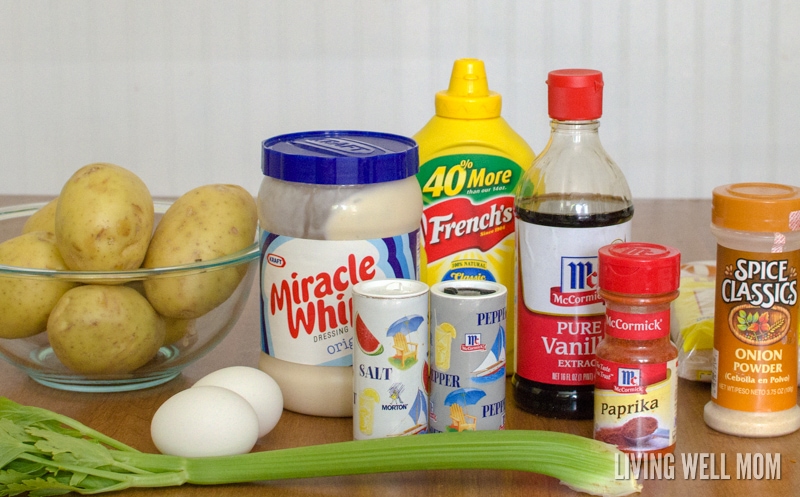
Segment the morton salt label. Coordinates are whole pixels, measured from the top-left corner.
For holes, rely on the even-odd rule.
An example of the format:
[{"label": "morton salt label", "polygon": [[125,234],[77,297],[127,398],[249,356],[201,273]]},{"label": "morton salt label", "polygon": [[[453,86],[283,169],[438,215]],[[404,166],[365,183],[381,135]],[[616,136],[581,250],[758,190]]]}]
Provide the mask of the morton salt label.
[{"label": "morton salt label", "polygon": [[[422,165],[417,177],[422,188],[423,200],[421,279],[431,285],[438,282],[463,280],[497,282],[509,289],[515,288],[515,235],[514,194],[517,183],[524,171],[517,163],[499,156],[476,154],[440,156]],[[507,291],[507,309],[514,309],[514,291]],[[513,326],[514,320],[509,319],[507,333],[510,338],[514,336]]]},{"label": "morton salt label", "polygon": [[446,281],[431,286],[430,337],[430,432],[493,430],[505,428],[506,325],[507,321],[506,288],[494,282]]},{"label": "morton salt label", "polygon": [[383,239],[343,241],[301,239],[262,232],[261,294],[262,316],[262,345],[265,352],[278,359],[300,364],[334,366],[351,366],[354,338],[350,324],[352,311],[352,287],[360,282],[374,279],[401,278],[415,279],[417,275],[416,259],[417,232]]},{"label": "morton salt label", "polygon": [[358,283],[353,288],[353,308],[356,345],[353,351],[353,438],[357,440],[427,433],[428,427],[428,390],[429,386],[428,341],[428,286],[420,281],[404,279],[382,279]]}]

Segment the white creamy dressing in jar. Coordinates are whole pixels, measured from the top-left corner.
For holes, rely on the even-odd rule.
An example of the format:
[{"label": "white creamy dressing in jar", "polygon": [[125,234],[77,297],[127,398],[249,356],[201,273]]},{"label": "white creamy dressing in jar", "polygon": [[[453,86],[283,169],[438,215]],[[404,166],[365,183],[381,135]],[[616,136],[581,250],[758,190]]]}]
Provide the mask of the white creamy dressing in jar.
[{"label": "white creamy dressing in jar", "polygon": [[261,187],[270,191],[271,199],[259,201],[259,213],[262,229],[300,238],[324,240],[359,240],[392,236],[400,232],[408,232],[418,228],[421,216],[415,216],[415,209],[404,206],[414,205],[421,196],[418,183],[407,179],[387,184],[329,186],[287,182],[265,177]]},{"label": "white creamy dressing in jar", "polygon": [[259,194],[259,217],[261,230],[262,260],[261,280],[262,348],[259,367],[280,385],[286,409],[310,415],[341,417],[353,416],[352,350],[355,345],[354,333],[350,328],[352,308],[351,289],[358,282],[371,279],[396,278],[419,279],[419,229],[422,210],[422,197],[415,175],[418,167],[417,144],[408,138],[378,133],[330,131],[283,135],[264,142],[264,177]]}]

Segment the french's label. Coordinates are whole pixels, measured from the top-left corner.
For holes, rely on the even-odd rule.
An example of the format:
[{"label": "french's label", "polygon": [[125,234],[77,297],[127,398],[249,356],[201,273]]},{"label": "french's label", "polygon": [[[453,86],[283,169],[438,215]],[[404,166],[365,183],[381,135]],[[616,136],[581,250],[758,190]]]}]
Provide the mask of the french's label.
[{"label": "french's label", "polygon": [[289,237],[263,232],[261,239],[261,334],[263,351],[278,359],[301,364],[339,366],[352,365],[354,337],[351,327],[352,317],[352,287],[359,282],[374,279],[399,278],[418,279],[418,232],[403,235],[382,239],[351,241],[312,240]]},{"label": "french's label", "polygon": [[514,232],[514,198],[509,196],[477,205],[466,198],[456,198],[432,205],[424,210],[422,223],[425,239],[428,262],[436,262],[447,256],[470,249],[477,249],[481,252],[489,251]]},{"label": "french's label", "polygon": [[[515,303],[515,230],[514,202],[516,187],[524,172],[520,165],[504,157],[485,154],[455,154],[435,158],[421,164],[417,177],[423,196],[421,277],[429,286],[441,281],[464,280],[495,282],[504,285],[507,290],[506,307],[513,310]],[[515,332],[513,319],[509,319],[506,331],[509,337],[509,351],[512,358]]]},{"label": "french's label", "polygon": [[424,238],[423,243],[429,264],[466,250],[475,249],[482,253],[489,251],[515,232],[513,205],[515,189],[523,171],[521,167],[512,161],[498,156],[477,155],[455,155],[436,158],[422,165],[417,176],[422,190],[424,206],[422,228]]}]

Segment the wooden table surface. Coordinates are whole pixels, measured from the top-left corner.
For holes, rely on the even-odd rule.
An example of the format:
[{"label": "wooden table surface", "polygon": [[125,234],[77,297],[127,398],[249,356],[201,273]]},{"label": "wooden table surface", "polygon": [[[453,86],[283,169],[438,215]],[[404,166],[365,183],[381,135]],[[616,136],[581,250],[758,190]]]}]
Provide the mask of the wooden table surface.
[{"label": "wooden table surface", "polygon": [[[645,496],[679,495],[684,496],[726,495],[798,495],[800,483],[797,461],[800,454],[800,432],[782,437],[766,439],[741,438],[722,434],[707,428],[702,418],[703,407],[709,399],[709,385],[679,380],[678,437],[673,479],[642,480]],[[257,366],[260,348],[259,335],[258,292],[254,284],[248,304],[234,329],[217,348],[189,367],[177,378],[163,385],[135,392],[94,394],[62,391],[39,385],[5,361],[0,361],[0,394],[20,403],[43,407],[64,414],[142,451],[157,452],[149,436],[150,421],[157,408],[170,396],[188,387],[205,374],[220,368],[233,365]],[[438,471],[301,479],[288,481],[211,487],[186,486],[172,489],[139,489],[123,491],[118,495],[211,496],[234,495],[344,495],[421,496],[500,495],[577,495],[554,479],[536,474],[506,471]],[[632,239],[671,245],[681,250],[683,262],[715,258],[715,242],[709,231],[710,200],[636,200]],[[260,440],[254,450],[260,451],[352,440],[352,422],[351,418],[320,418],[284,411],[282,418],[274,430]],[[542,418],[523,412],[515,406],[509,388],[507,407],[507,427],[513,429],[535,429],[567,432],[591,437],[592,421],[567,421]],[[748,453],[781,454],[780,479],[762,480],[736,478],[736,456]],[[693,478],[685,478],[682,459],[708,453],[705,460],[714,465],[699,470]],[[0,196],[0,206],[45,199],[41,197]],[[8,239],[8,234],[0,232],[0,239]]]}]

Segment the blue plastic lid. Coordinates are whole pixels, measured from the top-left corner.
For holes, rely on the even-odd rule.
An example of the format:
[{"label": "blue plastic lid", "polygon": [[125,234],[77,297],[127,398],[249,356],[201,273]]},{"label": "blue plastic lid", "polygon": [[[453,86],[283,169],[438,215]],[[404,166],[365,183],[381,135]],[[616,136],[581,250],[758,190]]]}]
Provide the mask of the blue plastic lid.
[{"label": "blue plastic lid", "polygon": [[417,174],[419,166],[418,145],[413,139],[393,134],[359,131],[313,131],[281,135],[265,140],[262,147],[262,170],[265,176],[288,181],[315,184],[346,185],[379,183],[404,179]]}]

